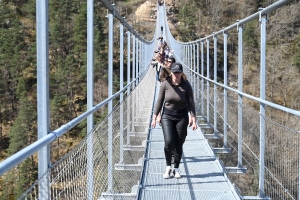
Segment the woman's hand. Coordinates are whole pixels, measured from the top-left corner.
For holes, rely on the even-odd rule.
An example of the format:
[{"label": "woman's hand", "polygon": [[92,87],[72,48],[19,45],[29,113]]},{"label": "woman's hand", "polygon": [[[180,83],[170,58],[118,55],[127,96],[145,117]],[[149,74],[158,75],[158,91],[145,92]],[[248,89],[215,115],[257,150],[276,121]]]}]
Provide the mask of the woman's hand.
[{"label": "woman's hand", "polygon": [[160,112],[157,116],[156,120],[159,125],[161,126],[161,117]]},{"label": "woman's hand", "polygon": [[151,125],[152,128],[155,128],[156,124],[156,120],[154,119],[153,118]]},{"label": "woman's hand", "polygon": [[155,128],[156,124],[156,115],[153,115],[153,117],[151,125],[152,128]]},{"label": "woman's hand", "polygon": [[196,130],[197,129],[197,125],[198,124],[194,123],[192,125],[192,130]]},{"label": "woman's hand", "polygon": [[188,127],[191,127],[193,123],[192,118],[193,117],[189,117],[189,120]]},{"label": "woman's hand", "polygon": [[192,130],[196,130],[197,128],[196,117],[190,117],[189,122],[189,127],[191,125]]}]

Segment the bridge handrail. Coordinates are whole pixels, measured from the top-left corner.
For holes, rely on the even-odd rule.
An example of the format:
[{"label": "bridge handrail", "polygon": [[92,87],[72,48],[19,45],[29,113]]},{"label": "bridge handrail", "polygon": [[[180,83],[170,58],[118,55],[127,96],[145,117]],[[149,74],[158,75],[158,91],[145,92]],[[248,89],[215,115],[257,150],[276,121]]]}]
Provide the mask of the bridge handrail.
[{"label": "bridge handrail", "polygon": [[132,30],[132,26],[127,23],[124,17],[121,16],[115,9],[114,4],[112,4],[107,0],[102,0],[103,5],[112,13],[113,13],[114,17],[115,17],[129,30],[140,40],[147,44],[151,44],[155,38],[154,36],[150,41],[148,41],[143,38],[134,30]]},{"label": "bridge handrail", "polygon": [[[259,11],[219,31],[200,39],[189,42],[177,42],[167,27],[170,48],[175,50],[176,59],[183,64],[185,72],[195,92],[195,96],[199,97],[199,109],[201,120],[206,121],[202,125],[207,127],[211,127],[213,134],[206,134],[210,138],[215,138],[223,136],[223,148],[215,148],[217,152],[227,153],[231,151],[230,145],[237,154],[237,166],[224,167],[228,173],[246,173],[248,167],[252,169],[256,178],[259,180],[258,184],[255,188],[260,199],[287,195],[289,197],[298,197],[299,187],[299,179],[285,180],[288,174],[299,174],[297,165],[299,161],[299,146],[298,142],[299,132],[298,118],[300,114],[299,110],[288,108],[271,100],[266,101],[266,51],[267,40],[266,23],[268,20],[267,14],[291,2],[290,0],[280,0],[265,8],[260,8]],[[256,92],[246,94],[243,90],[244,80],[243,70],[245,67],[245,63],[243,63],[243,38],[244,24],[254,21],[255,19],[259,19],[260,29],[260,49],[255,56],[260,55],[259,74],[259,97],[254,96]],[[287,158],[288,162],[294,162],[291,170],[286,173],[277,173],[273,164],[274,163],[280,161],[284,163],[286,158],[283,154],[287,152],[286,149],[292,150],[293,147],[293,152],[291,157]],[[236,40],[237,48],[232,51],[232,63],[228,61],[228,36],[229,30],[238,32],[237,37],[232,37]],[[228,64],[237,67],[238,71],[233,73],[233,79],[237,79],[237,86],[228,85],[227,79],[231,74],[228,73]],[[282,120],[281,124],[276,124],[276,119],[275,114],[279,115],[278,113],[286,115],[289,119]],[[243,165],[243,160],[247,161],[253,158],[258,167]],[[246,105],[250,102],[260,107],[254,111],[250,111],[250,108]],[[217,79],[219,71],[224,71],[224,82]],[[228,92],[236,97],[235,101],[228,98]],[[224,39],[221,43],[218,42],[218,35],[223,35]],[[245,199],[257,199],[257,196],[244,196]],[[218,116],[218,109],[223,112],[224,117]],[[286,145],[279,146],[277,143],[273,141],[279,141]],[[243,97],[251,100],[243,104]],[[224,57],[218,60],[218,55],[223,53]],[[245,148],[252,149],[252,152],[242,150]],[[295,129],[289,128],[287,124],[291,124]],[[167,20],[165,20],[165,26],[169,26]],[[231,131],[231,127],[235,127],[235,131]],[[226,135],[232,135],[230,139]],[[252,148],[248,147],[248,141]],[[249,137],[244,139],[243,135]],[[223,89],[223,94],[219,91]],[[293,191],[292,187],[297,188]],[[213,40],[211,44],[209,40]],[[280,148],[279,152],[276,148]]]},{"label": "bridge handrail", "polygon": [[[121,90],[97,105],[91,108],[79,116],[75,118],[66,124],[63,125],[59,128],[54,131],[49,132],[49,134],[21,150],[0,163],[0,176],[23,161],[34,153],[39,150],[46,145],[50,143],[75,126],[83,120],[87,118],[87,116],[91,115],[109,102],[114,99],[129,88],[132,84],[136,83],[143,78],[143,75],[147,72],[148,68],[145,68],[143,72],[136,76],[133,81],[132,81],[125,87]],[[124,26],[137,38],[135,39],[149,45],[149,49],[154,48],[154,42],[155,36],[149,41],[143,38],[126,22],[125,18],[120,15],[115,9],[114,4],[112,4],[107,0],[102,0],[103,5],[113,14],[113,16],[117,18],[120,22]]]},{"label": "bridge handrail", "polygon": [[19,164],[20,163],[35,153],[43,147],[49,144],[71,129],[85,119],[90,115],[94,113],[104,106],[109,102],[113,100],[126,90],[147,72],[148,68],[146,68],[143,73],[128,84],[121,90],[120,90],[110,97],[106,99],[90,109],[80,115],[69,122],[63,125],[57,129],[53,131],[49,132],[49,134],[33,143],[16,153],[6,159],[0,163],[0,176],[4,175],[3,174]]},{"label": "bridge handrail", "polygon": [[265,8],[259,8],[261,9],[257,12],[241,20],[237,20],[237,22],[227,27],[226,27],[219,31],[215,32],[212,34],[194,41],[188,42],[183,42],[175,41],[179,44],[185,45],[188,44],[192,44],[207,40],[207,39],[211,39],[217,35],[220,35],[227,31],[237,28],[237,27],[245,24],[257,18],[259,18],[263,15],[265,15],[272,11],[277,9],[292,1],[293,0],[280,0],[276,2]]},{"label": "bridge handrail", "polygon": [[194,70],[190,69],[190,71],[194,73],[200,77],[206,80],[207,81],[222,87],[223,88],[227,89],[236,93],[243,96],[256,101],[272,107],[286,112],[300,117],[300,111],[299,111],[285,107],[281,105],[267,101],[249,94],[243,92],[228,86],[218,82],[210,79],[200,74]]},{"label": "bridge handrail", "polygon": [[[292,1],[293,0],[281,0],[276,2],[265,8],[261,8],[260,11],[257,12],[223,29],[205,37],[194,41],[188,42],[180,42],[174,39],[168,28],[165,30],[168,30],[168,36],[171,40],[170,42],[170,46],[174,49],[178,49],[178,46],[181,46],[194,44],[208,40],[214,38],[215,36],[223,34],[228,31],[238,27],[238,26],[243,25],[257,18],[259,18],[263,15],[267,14],[272,11],[283,6],[288,3]],[[232,91],[237,93],[238,94],[248,98],[259,102],[272,107],[289,113],[298,116],[300,116],[300,111],[296,111],[296,110],[285,107],[281,105],[270,102],[256,97],[252,95],[250,95],[238,90],[223,84],[219,83],[204,76],[195,70],[192,69],[192,68],[188,70],[209,82],[213,83],[224,88]],[[179,61],[181,55],[177,52],[175,52],[176,57]],[[164,26],[168,26],[167,20]]]}]

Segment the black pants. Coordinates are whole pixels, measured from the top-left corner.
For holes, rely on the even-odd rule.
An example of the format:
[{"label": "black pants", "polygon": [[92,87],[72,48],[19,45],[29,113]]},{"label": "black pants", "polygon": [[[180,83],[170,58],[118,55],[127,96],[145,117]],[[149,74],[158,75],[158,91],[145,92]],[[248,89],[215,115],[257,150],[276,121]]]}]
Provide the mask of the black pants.
[{"label": "black pants", "polygon": [[188,118],[188,114],[177,116],[163,114],[161,120],[162,128],[164,136],[164,140],[165,144],[164,149],[166,161],[167,166],[171,166],[171,164],[172,150],[175,149],[175,156],[174,167],[178,169],[180,162],[182,154],[182,148],[185,138],[187,134]]}]

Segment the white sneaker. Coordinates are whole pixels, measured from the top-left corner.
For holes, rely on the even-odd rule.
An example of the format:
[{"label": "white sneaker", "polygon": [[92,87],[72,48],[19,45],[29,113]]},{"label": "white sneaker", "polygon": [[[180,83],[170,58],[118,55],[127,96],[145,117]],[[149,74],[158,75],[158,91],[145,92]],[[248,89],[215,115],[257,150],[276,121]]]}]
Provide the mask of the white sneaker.
[{"label": "white sneaker", "polygon": [[173,171],[174,177],[179,179],[180,177],[181,179],[181,175],[180,172],[178,168],[175,168]]},{"label": "white sneaker", "polygon": [[163,174],[163,178],[167,179],[170,178],[170,177],[172,173],[172,171],[171,166],[167,166],[166,169],[165,173]]}]

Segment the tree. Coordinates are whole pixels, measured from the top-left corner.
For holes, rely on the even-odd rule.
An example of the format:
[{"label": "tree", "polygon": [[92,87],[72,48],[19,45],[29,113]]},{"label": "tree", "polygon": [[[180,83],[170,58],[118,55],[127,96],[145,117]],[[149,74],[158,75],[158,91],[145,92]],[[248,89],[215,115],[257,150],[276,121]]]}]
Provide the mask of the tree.
[{"label": "tree", "polygon": [[[20,100],[20,107],[17,118],[15,120],[9,132],[9,136],[10,140],[9,148],[7,150],[9,156],[19,151],[29,145],[32,141],[32,137],[36,137],[37,128],[36,127],[36,107],[34,103],[27,98],[27,92],[26,92],[24,80],[20,78],[17,90],[17,95]],[[24,188],[29,188],[37,177],[36,174],[36,164],[32,156],[30,158],[20,164],[15,168],[10,176],[5,176],[7,182],[13,183],[14,187],[11,191],[11,195],[18,197],[24,192]]]},{"label": "tree", "polygon": [[256,33],[255,26],[256,21],[250,21],[246,26],[244,31],[243,32],[243,40],[245,48],[245,52],[247,52],[246,59],[247,64],[253,64],[258,62],[258,59],[256,53],[257,53],[259,48],[258,41],[258,34]]},{"label": "tree", "polygon": [[181,27],[179,31],[182,36],[184,41],[188,41],[196,39],[195,33],[196,27],[195,28],[196,17],[195,12],[196,12],[195,8],[192,5],[186,4],[184,5],[183,5],[181,10],[179,12],[179,21],[183,22],[184,23],[182,27]]},{"label": "tree", "polygon": [[298,43],[297,44],[295,50],[293,61],[294,64],[298,69],[300,72],[300,36],[299,34],[297,41],[294,41]]}]

